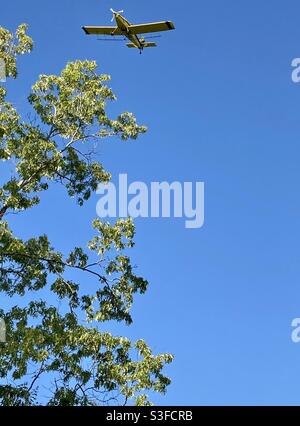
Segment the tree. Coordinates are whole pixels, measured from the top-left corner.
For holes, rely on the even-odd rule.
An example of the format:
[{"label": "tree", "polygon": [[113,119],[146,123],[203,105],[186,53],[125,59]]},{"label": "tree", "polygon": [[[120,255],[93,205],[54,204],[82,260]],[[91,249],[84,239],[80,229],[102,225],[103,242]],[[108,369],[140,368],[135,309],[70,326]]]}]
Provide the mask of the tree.
[{"label": "tree", "polygon": [[[115,96],[107,84],[110,76],[97,73],[97,63],[89,61],[77,61],[66,65],[60,75],[42,75],[34,85],[28,100],[36,117],[29,122],[23,120],[8,100],[5,88],[0,86],[0,157],[2,164],[1,179],[6,175],[5,162],[15,166],[14,176],[9,175],[0,190],[0,291],[7,298],[22,300],[24,295],[30,294],[30,303],[18,304],[10,309],[0,309],[0,318],[5,319],[7,340],[5,344],[0,344],[0,405],[59,405],[68,406],[134,402],[138,405],[150,405],[147,394],[153,391],[164,393],[170,381],[162,372],[164,366],[173,360],[169,353],[155,356],[143,340],[133,343],[127,338],[114,336],[103,331],[104,323],[110,321],[132,323],[131,309],[135,294],[146,292],[148,282],[136,275],[127,254],[129,248],[133,246],[134,226],[130,219],[118,220],[114,225],[96,220],[92,223],[95,235],[86,248],[76,247],[66,255],[55,250],[46,235],[25,240],[16,237],[8,224],[9,212],[21,214],[39,203],[43,192],[55,182],[65,187],[68,195],[76,199],[80,206],[88,200],[98,184],[110,181],[110,175],[94,157],[91,147],[103,139],[116,135],[123,140],[135,139],[147,129],[137,124],[134,115],[126,112],[113,119],[106,114],[106,102],[115,100]],[[0,58],[5,60],[7,77],[17,78],[17,56],[31,51],[33,44],[27,33],[27,25],[21,25],[14,35],[5,29],[0,28]],[[68,278],[68,270],[78,271],[76,281]],[[92,281],[95,285],[85,285]]]}]

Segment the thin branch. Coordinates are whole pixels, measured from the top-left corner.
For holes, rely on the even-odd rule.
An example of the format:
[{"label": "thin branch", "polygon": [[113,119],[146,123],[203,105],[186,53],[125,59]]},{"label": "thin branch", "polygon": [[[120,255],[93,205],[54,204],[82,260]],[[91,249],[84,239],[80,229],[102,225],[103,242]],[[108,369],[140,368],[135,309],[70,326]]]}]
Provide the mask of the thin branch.
[{"label": "thin branch", "polygon": [[98,265],[100,263],[96,263],[86,267],[81,266],[77,265],[72,265],[68,263],[61,260],[50,259],[42,257],[34,256],[28,254],[22,253],[2,253],[2,257],[3,256],[9,257],[18,256],[26,258],[45,262],[49,264],[55,264],[66,267],[75,269],[80,270],[84,272],[87,272],[97,277],[103,282],[107,283],[108,285],[108,281],[107,278],[100,274],[90,269],[90,267]]},{"label": "thin branch", "polygon": [[45,363],[45,361],[43,361],[39,370],[36,375],[35,375],[33,380],[31,384],[28,389],[28,393],[30,392],[36,382],[39,378],[43,372]]}]

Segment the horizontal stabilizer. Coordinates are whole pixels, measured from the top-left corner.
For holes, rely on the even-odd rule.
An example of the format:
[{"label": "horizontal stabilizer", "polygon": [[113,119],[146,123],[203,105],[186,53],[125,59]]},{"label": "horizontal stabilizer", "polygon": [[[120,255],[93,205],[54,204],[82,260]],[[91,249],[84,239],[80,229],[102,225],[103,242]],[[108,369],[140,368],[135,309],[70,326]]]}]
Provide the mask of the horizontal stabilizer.
[{"label": "horizontal stabilizer", "polygon": [[[157,44],[152,42],[148,42],[143,44],[143,48],[156,47],[157,47]],[[131,43],[127,44],[127,47],[132,48],[137,48],[136,45],[132,44],[134,43]]]},{"label": "horizontal stabilizer", "polygon": [[143,44],[144,49],[145,48],[152,47],[157,47],[157,44],[153,42],[147,42]]}]

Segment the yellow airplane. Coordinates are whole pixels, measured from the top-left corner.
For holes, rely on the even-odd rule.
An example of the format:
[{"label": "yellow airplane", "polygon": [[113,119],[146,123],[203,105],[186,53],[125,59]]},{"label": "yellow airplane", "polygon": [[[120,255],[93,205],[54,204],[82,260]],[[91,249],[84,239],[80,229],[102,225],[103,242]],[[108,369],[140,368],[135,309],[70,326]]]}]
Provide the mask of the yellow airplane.
[{"label": "yellow airplane", "polygon": [[138,48],[141,54],[144,48],[155,47],[158,45],[152,42],[147,42],[145,37],[141,38],[137,36],[139,35],[149,33],[161,32],[162,31],[174,30],[175,28],[173,22],[169,21],[141,24],[137,25],[133,25],[126,19],[122,16],[123,10],[117,12],[112,9],[110,9],[113,14],[112,23],[115,18],[117,26],[86,26],[82,27],[86,34],[91,35],[100,35],[123,36],[129,39],[131,43],[126,44],[130,48]]}]

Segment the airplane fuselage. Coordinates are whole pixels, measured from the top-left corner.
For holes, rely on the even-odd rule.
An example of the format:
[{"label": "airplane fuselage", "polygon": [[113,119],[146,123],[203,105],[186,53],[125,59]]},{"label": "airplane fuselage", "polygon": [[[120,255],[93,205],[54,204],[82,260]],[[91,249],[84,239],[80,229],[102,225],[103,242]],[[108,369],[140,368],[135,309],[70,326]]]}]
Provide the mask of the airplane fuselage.
[{"label": "airplane fuselage", "polygon": [[115,14],[115,17],[118,28],[122,33],[125,36],[135,45],[138,49],[143,50],[143,44],[142,42],[137,35],[133,34],[130,33],[130,27],[131,25],[129,21],[121,15],[119,14]]}]

